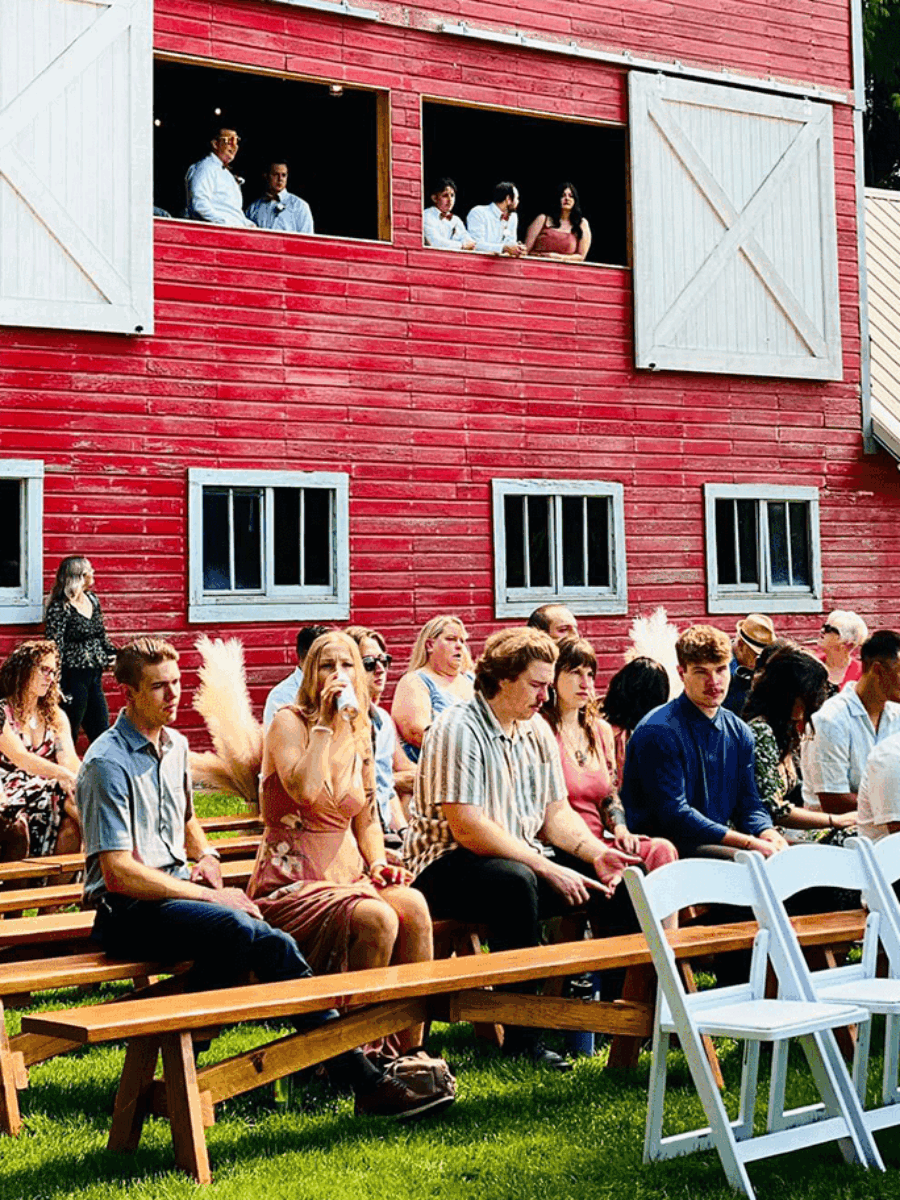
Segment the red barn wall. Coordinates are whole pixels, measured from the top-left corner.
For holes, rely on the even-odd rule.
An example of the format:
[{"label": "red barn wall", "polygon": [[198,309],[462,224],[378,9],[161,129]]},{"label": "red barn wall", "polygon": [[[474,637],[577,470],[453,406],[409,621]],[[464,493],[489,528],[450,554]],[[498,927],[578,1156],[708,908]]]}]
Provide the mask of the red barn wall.
[{"label": "red barn wall", "polygon": [[[851,109],[834,109],[844,381],[830,384],[693,374],[637,373],[633,370],[631,277],[628,269],[451,255],[421,247],[421,95],[621,123],[626,122],[626,73],[616,67],[440,35],[431,9],[409,7],[409,25],[387,6],[385,23],[364,23],[263,3],[156,0],[156,49],[391,89],[392,244],[266,234],[169,221],[156,221],[156,334],[141,338],[16,329],[0,332],[0,444],[4,456],[45,459],[45,561],[48,583],[61,556],[80,550],[93,559],[114,639],[145,630],[164,634],[189,651],[199,631],[241,636],[256,699],[292,665],[293,625],[190,626],[187,620],[187,467],[337,469],[350,474],[351,617],[382,629],[402,661],[420,624],[440,610],[461,612],[477,646],[494,622],[490,482],[493,477],[596,478],[624,483],[630,615],[583,620],[600,649],[604,678],[619,664],[630,618],[661,603],[681,623],[706,616],[703,483],[793,483],[820,488],[825,607],[855,607],[872,624],[897,624],[897,469],[888,455],[863,456],[860,435],[858,285]],[[510,7],[518,27],[739,69],[849,87],[849,31],[845,4],[788,0],[725,5],[582,3],[576,17]],[[496,26],[503,9],[462,0],[442,15]],[[811,638],[822,618],[811,615],[777,619],[779,626]],[[37,629],[0,628],[0,651]],[[190,684],[196,656],[185,655]]]}]

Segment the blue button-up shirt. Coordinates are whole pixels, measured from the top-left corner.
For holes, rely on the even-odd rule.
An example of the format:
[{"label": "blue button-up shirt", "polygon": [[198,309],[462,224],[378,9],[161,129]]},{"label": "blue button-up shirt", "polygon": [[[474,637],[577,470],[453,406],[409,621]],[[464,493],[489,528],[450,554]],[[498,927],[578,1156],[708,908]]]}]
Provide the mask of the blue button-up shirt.
[{"label": "blue button-up shirt", "polygon": [[684,694],[651,712],[638,725],[628,743],[621,792],[628,825],[634,832],[669,837],[685,854],[704,844],[720,844],[730,827],[756,837],[773,824],[758,795],[754,766],[754,738],[746,723],[722,707],[711,720]]},{"label": "blue button-up shirt", "polygon": [[306,234],[314,234],[314,222],[309,204],[298,196],[283,190],[278,194],[277,199],[273,199],[268,193],[260,197],[249,206],[246,212],[247,217],[257,226],[269,230],[294,232]]},{"label": "blue button-up shirt", "polygon": [[243,199],[240,186],[235,177],[218,156],[211,152],[206,157],[190,167],[185,176],[187,199],[187,217],[216,224],[241,227],[253,227],[253,223],[243,214]]},{"label": "blue button-up shirt", "polygon": [[146,865],[183,879],[189,878],[185,847],[185,822],[193,815],[187,740],[173,728],[161,730],[159,752],[147,738],[136,729],[123,711],[113,726],[96,739],[88,749],[78,777],[76,798],[83,825],[86,857],[85,904],[94,907],[106,891],[98,855],[106,851],[128,851]]}]

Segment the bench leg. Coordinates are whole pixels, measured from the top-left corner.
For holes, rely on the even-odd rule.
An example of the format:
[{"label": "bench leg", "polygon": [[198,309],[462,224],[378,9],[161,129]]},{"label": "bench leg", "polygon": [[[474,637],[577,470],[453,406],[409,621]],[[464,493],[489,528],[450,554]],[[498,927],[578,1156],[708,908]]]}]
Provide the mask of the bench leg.
[{"label": "bench leg", "polygon": [[190,1033],[164,1035],[161,1041],[168,1115],[171,1128],[176,1165],[201,1184],[209,1184],[212,1178],[205,1139],[204,1123],[193,1050],[193,1041]]},{"label": "bench leg", "polygon": [[6,1028],[2,1003],[0,1003],[0,1130],[11,1136],[17,1136],[21,1129],[21,1120],[17,1092],[17,1071]]},{"label": "bench leg", "polygon": [[[627,968],[620,999],[652,1003],[656,977],[653,967],[649,965]],[[641,1047],[644,1039],[640,1037],[629,1037],[617,1034],[611,1041],[607,1062],[609,1068],[624,1069],[636,1067]]]},{"label": "bench leg", "polygon": [[144,1121],[148,1113],[160,1043],[158,1037],[132,1038],[128,1044],[125,1060],[115,1103],[112,1124],[108,1141],[108,1149],[123,1152],[133,1152],[138,1146]]}]

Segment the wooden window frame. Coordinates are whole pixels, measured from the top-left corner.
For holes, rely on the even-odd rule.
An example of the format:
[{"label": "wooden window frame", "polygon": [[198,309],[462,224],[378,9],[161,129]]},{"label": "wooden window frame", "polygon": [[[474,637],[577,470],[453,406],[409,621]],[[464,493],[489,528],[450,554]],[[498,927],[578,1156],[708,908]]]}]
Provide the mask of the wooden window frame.
[{"label": "wooden window frame", "polygon": [[[344,620],[349,618],[349,476],[343,473],[263,470],[188,469],[188,523],[189,527],[188,580],[189,593],[188,618],[191,623]],[[203,589],[203,489],[211,487],[259,489],[263,490],[261,547],[263,585],[259,591],[210,592]],[[271,514],[272,492],[274,488],[327,489],[332,493],[331,564],[331,588],[275,585],[274,580],[274,527]]]},{"label": "wooden window frame", "polygon": [[44,463],[40,460],[0,459],[0,478],[20,480],[24,489],[20,531],[24,585],[18,588],[0,588],[0,624],[26,624],[40,622],[43,617],[43,492]]},{"label": "wooden window frame", "polygon": [[[527,617],[536,606],[556,603],[565,605],[580,615],[609,615],[622,614],[628,611],[624,507],[624,487],[621,483],[589,480],[503,479],[492,479],[493,538],[494,542],[494,608],[496,617]],[[507,566],[506,553],[505,497],[518,495],[558,497],[571,496],[607,498],[610,506],[610,587],[604,588],[553,586],[549,588],[509,588],[506,581]],[[558,564],[561,549],[554,529],[553,548],[554,558]]]},{"label": "wooden window frame", "polygon": [[[819,517],[819,490],[814,487],[769,485],[765,484],[705,484],[704,491],[707,580],[707,607],[710,614],[745,614],[751,611],[782,613],[817,613],[823,611],[823,587]],[[809,527],[811,586],[806,591],[768,584],[768,521],[764,518],[767,501],[804,503],[809,505]],[[719,583],[716,535],[716,502],[723,499],[755,501],[758,506],[758,531],[761,579],[758,588],[748,585],[725,585]]]}]

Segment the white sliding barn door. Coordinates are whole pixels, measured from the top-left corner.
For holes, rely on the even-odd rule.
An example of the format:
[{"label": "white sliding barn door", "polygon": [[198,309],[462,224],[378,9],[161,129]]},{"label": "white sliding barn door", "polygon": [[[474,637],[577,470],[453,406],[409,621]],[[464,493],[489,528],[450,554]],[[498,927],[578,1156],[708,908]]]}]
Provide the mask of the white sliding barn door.
[{"label": "white sliding barn door", "polygon": [[637,367],[837,380],[842,377],[831,110],[829,105],[632,71],[629,79],[636,363]]},{"label": "white sliding barn door", "polygon": [[0,0],[0,324],[121,332],[152,332],[152,0]]}]

